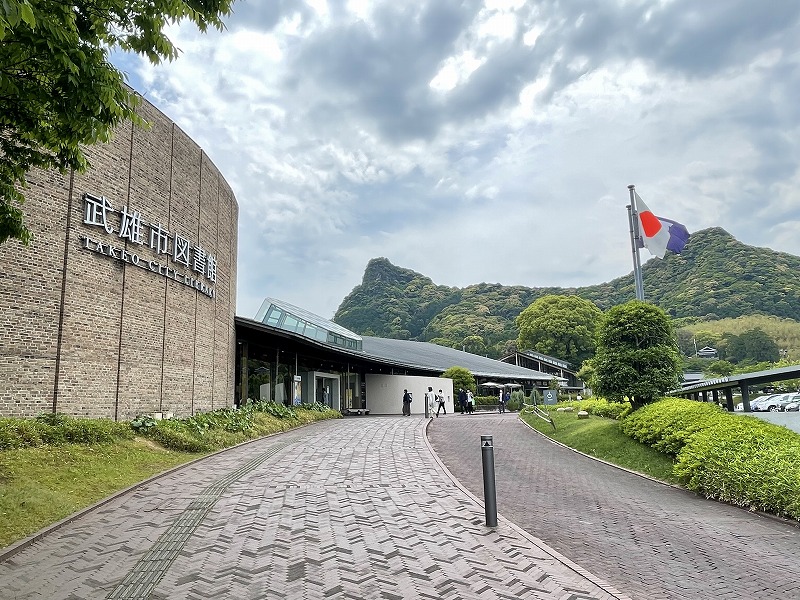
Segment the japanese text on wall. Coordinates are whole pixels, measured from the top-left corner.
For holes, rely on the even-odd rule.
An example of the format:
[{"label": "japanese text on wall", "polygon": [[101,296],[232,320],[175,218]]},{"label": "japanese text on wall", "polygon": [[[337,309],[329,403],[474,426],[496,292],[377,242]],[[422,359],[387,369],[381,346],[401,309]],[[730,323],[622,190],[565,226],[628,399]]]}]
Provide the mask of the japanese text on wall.
[{"label": "japanese text on wall", "polygon": [[[170,232],[160,223],[152,223],[145,220],[139,212],[124,206],[119,210],[115,210],[110,202],[103,196],[84,193],[84,225],[103,229],[107,235],[116,235],[117,239],[150,248],[156,257],[164,256],[166,261],[171,260],[175,266],[148,259],[128,249],[85,235],[81,236],[82,248],[158,274],[194,289],[211,298],[215,297],[214,285],[217,278],[217,263],[216,256],[207,252],[202,246],[176,232]],[[181,265],[193,272],[187,275],[176,270]]]}]

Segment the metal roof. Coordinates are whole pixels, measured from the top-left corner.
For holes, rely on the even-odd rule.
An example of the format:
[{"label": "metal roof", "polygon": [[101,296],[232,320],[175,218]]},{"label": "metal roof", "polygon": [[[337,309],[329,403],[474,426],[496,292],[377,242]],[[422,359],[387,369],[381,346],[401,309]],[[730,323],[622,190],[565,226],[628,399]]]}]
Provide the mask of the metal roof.
[{"label": "metal roof", "polygon": [[272,332],[283,337],[289,337],[307,344],[325,348],[343,356],[357,357],[364,360],[370,360],[390,366],[409,368],[440,373],[454,366],[460,366],[469,370],[473,375],[478,377],[535,381],[548,381],[561,378],[554,375],[526,368],[454,349],[425,342],[390,339],[367,336],[362,336],[363,344],[362,350],[345,348],[317,340],[246,317],[236,316],[235,320],[238,325],[264,332]]},{"label": "metal roof", "polygon": [[800,365],[793,365],[786,367],[776,368],[760,371],[740,374],[694,382],[680,389],[668,392],[669,394],[682,395],[690,392],[709,391],[716,389],[720,389],[745,386],[796,378],[800,377]]},{"label": "metal roof", "polygon": [[[522,355],[543,362],[548,363],[549,365],[567,370],[573,370],[573,366],[569,362],[541,353],[529,349],[518,351],[516,354]],[[502,359],[502,360],[516,356],[513,354]]]},{"label": "metal roof", "polygon": [[548,381],[556,377],[553,375],[455,349],[426,342],[402,340],[363,336],[363,353],[399,365],[442,372],[453,366],[465,367],[474,375],[480,377],[495,377],[507,379],[538,380]]}]

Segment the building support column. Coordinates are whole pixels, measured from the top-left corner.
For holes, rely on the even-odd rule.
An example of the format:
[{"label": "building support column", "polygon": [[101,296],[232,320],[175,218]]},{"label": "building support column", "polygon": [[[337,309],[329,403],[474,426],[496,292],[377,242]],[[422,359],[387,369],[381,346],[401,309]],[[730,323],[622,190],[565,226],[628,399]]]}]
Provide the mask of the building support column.
[{"label": "building support column", "polygon": [[727,408],[729,412],[734,412],[733,396],[733,392],[731,387],[729,387],[724,389],[725,395]]},{"label": "building support column", "polygon": [[249,390],[248,345],[248,341],[242,341],[237,347],[240,353],[240,383],[239,406],[243,406],[246,405],[249,395]]},{"label": "building support column", "polygon": [[752,412],[750,404],[749,392],[748,385],[745,383],[740,385],[741,393],[742,391],[743,411],[746,412]]}]

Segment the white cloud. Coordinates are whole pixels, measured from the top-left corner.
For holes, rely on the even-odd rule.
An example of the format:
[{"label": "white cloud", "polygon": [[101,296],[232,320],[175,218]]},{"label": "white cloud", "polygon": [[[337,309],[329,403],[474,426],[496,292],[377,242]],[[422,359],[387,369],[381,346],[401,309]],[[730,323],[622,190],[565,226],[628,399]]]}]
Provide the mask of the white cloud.
[{"label": "white cloud", "polygon": [[451,57],[446,60],[442,67],[430,83],[431,88],[441,91],[449,91],[469,78],[471,74],[486,61],[479,59],[471,52],[466,52],[457,57]]},{"label": "white cloud", "polygon": [[743,0],[732,0],[724,10],[693,10],[687,0],[652,5],[638,2],[557,3],[516,0],[397,2],[349,0],[345,2],[238,3],[225,31],[201,35],[190,26],[171,27],[170,34],[183,53],[175,62],[154,67],[141,60],[118,56],[134,86],[189,134],[208,153],[233,187],[241,209],[237,311],[252,317],[264,296],[279,297],[329,318],[359,280],[369,259],[382,256],[452,287],[484,281],[529,286],[579,286],[605,282],[632,271],[627,221],[628,185],[633,182],[650,207],[694,230],[720,225],[744,242],[800,254],[799,140],[798,9],[789,3],[766,12]]}]

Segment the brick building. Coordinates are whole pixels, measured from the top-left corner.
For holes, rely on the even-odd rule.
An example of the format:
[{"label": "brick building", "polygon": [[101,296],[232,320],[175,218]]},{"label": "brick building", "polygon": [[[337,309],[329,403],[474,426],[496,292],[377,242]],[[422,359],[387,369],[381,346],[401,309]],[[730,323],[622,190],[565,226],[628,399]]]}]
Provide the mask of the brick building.
[{"label": "brick building", "polygon": [[143,99],[140,114],[153,125],[149,130],[127,124],[119,129],[109,144],[88,149],[92,169],[83,174],[32,173],[25,203],[26,222],[34,237],[29,247],[12,240],[0,245],[0,415],[32,416],[45,412],[64,412],[72,415],[129,419],[140,413],[159,411],[187,415],[234,404],[235,311],[238,205],[229,185],[200,147],[163,114]]}]

